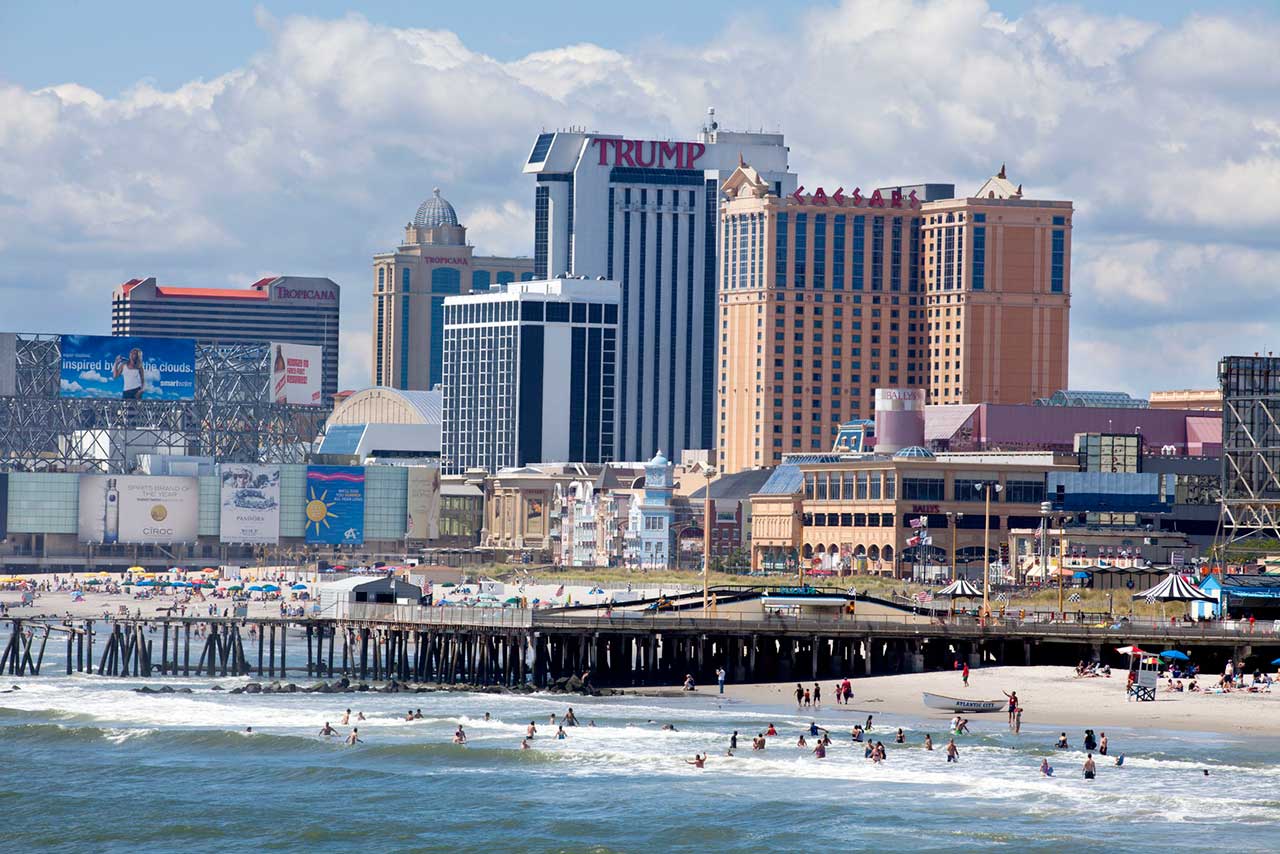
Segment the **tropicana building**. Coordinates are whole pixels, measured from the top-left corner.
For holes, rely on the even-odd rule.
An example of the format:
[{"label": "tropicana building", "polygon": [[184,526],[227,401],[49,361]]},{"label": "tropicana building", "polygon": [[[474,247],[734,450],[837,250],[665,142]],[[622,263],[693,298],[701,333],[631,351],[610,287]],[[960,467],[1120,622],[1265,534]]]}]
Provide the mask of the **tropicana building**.
[{"label": "tropicana building", "polygon": [[1007,178],[1003,167],[971,197],[956,198],[952,184],[919,184],[864,191],[818,190],[781,195],[749,165],[743,164],[724,182],[722,203],[717,457],[724,472],[777,465],[784,454],[829,451],[840,422],[873,418],[875,388],[924,388],[930,403],[1029,403],[1067,385],[1071,202],[1029,200]]}]

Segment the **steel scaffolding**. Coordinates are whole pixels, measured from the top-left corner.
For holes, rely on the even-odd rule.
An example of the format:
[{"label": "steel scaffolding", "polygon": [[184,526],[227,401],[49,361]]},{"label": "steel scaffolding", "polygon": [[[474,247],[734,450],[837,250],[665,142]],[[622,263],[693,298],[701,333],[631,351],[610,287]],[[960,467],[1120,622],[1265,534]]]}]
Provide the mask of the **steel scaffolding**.
[{"label": "steel scaffolding", "polygon": [[1219,548],[1250,538],[1280,539],[1280,356],[1229,356],[1220,360],[1218,375],[1223,398],[1222,461]]},{"label": "steel scaffolding", "polygon": [[138,401],[60,397],[61,356],[58,335],[18,334],[15,396],[0,398],[0,466],[11,471],[90,471],[123,474],[135,469],[138,454],[208,456],[217,461],[287,463],[309,461],[313,443],[329,413],[329,408],[271,403],[271,348],[269,342],[230,344],[196,341],[195,399],[190,401]]}]

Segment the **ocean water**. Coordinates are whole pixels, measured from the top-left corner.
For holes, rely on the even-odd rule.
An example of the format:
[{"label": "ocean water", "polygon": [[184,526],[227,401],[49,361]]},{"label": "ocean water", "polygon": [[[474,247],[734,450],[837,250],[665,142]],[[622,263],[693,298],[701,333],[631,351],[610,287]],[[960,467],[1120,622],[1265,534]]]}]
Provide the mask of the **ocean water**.
[{"label": "ocean water", "polygon": [[[947,765],[941,724],[850,706],[797,715],[794,709],[724,702],[717,696],[580,698],[453,693],[306,695],[231,695],[210,690],[248,680],[151,680],[148,684],[192,687],[193,694],[138,695],[136,679],[56,675],[0,683],[0,761],[0,852],[461,852],[858,851],[953,852],[989,848],[1013,851],[1280,851],[1280,742],[1235,736],[1108,729],[1112,753],[1126,753],[1123,769],[1100,757],[1098,779],[1082,780],[1083,752],[1049,750],[1060,727],[1025,727],[1020,737],[1009,734],[1002,715],[973,717],[974,734],[959,737],[960,763]],[[847,734],[869,712],[876,715],[873,735],[887,745],[888,762],[874,766]],[[352,747],[316,735],[326,720],[336,725],[347,707],[368,717],[357,725],[366,743]],[[824,761],[794,746],[811,719],[832,729],[833,745]],[[572,705],[582,723],[559,742],[547,721]],[[750,751],[750,737],[773,722],[780,733],[761,754]],[[530,719],[540,728],[531,751],[518,748]],[[734,728],[743,747],[733,759],[723,756]],[[1046,780],[1037,771],[1042,756],[1048,756],[1058,775]],[[705,770],[684,762],[702,750],[711,754]],[[470,737],[466,747],[450,743],[460,722]],[[403,721],[408,708],[423,710],[424,721]],[[908,746],[892,743],[898,726],[907,731]],[[933,734],[934,753],[919,746],[925,732]]]}]

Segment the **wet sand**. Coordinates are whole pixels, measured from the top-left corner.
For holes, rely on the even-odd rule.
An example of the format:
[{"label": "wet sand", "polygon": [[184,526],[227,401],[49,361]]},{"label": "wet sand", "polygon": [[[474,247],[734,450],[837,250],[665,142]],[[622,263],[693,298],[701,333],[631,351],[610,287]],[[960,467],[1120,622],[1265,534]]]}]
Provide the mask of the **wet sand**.
[{"label": "wet sand", "polygon": [[[829,721],[833,715],[847,715],[850,726],[865,719],[866,715],[899,714],[946,723],[956,713],[929,709],[922,703],[922,691],[965,699],[1004,699],[1003,691],[1016,691],[1023,710],[1023,725],[1105,728],[1126,727],[1240,734],[1280,735],[1280,684],[1271,695],[1234,692],[1228,695],[1166,692],[1163,682],[1154,702],[1125,701],[1125,671],[1116,669],[1111,678],[1077,678],[1072,667],[1039,666],[982,668],[971,672],[968,689],[963,686],[960,673],[949,671],[852,679],[854,696],[848,705],[834,704],[835,682],[822,681],[824,717]],[[794,708],[795,682],[726,686],[725,696],[732,700]],[[1008,716],[1004,710],[991,713],[963,713],[973,722],[1005,724]],[[651,692],[666,696],[682,693],[676,688],[661,688]],[[715,693],[715,683],[699,686],[698,694]],[[1218,681],[1216,677],[1199,679],[1200,685]],[[812,680],[800,684],[812,690]],[[636,693],[651,693],[650,689],[636,689]]]}]

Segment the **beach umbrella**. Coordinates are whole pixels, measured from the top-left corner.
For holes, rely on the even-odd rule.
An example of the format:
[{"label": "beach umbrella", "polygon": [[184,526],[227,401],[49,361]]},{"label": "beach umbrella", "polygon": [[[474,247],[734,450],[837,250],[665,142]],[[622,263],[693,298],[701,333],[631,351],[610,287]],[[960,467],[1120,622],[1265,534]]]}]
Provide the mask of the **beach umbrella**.
[{"label": "beach umbrella", "polygon": [[144,568],[140,566],[131,566],[126,571],[130,573],[139,573],[146,572]]},{"label": "beach umbrella", "polygon": [[261,586],[261,590],[265,592],[279,592],[281,588],[275,584],[265,584]]},{"label": "beach umbrella", "polygon": [[1190,657],[1184,653],[1176,650],[1166,650],[1159,653],[1159,657],[1166,660],[1185,661],[1189,661]]},{"label": "beach umbrella", "polygon": [[103,571],[99,571],[96,575],[100,578],[110,578],[110,573]]},{"label": "beach umbrella", "polygon": [[190,582],[184,581],[167,581],[163,584],[173,587],[189,588],[193,586]]},{"label": "beach umbrella", "polygon": [[939,591],[936,595],[941,597],[960,598],[981,598],[982,592],[973,585],[964,579],[957,579]]},{"label": "beach umbrella", "polygon": [[292,585],[290,589],[295,590],[307,590],[308,586],[305,584],[300,582]]},{"label": "beach umbrella", "polygon": [[1277,658],[1270,663],[1273,665],[1280,665],[1280,658]]},{"label": "beach umbrella", "polygon": [[265,588],[261,585],[257,584],[253,584],[248,587],[248,591],[253,592],[262,592]]},{"label": "beach umbrella", "polygon": [[243,585],[238,583],[227,585],[226,590],[244,590]]},{"label": "beach umbrella", "polygon": [[144,586],[149,587],[158,586],[157,582],[150,580],[141,580],[143,581],[136,582],[136,586]]},{"label": "beach umbrella", "polygon": [[1117,652],[1123,655],[1142,655],[1146,653],[1136,645],[1132,645],[1128,646],[1117,648]]}]

